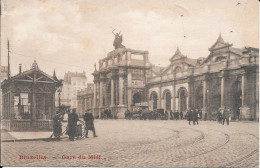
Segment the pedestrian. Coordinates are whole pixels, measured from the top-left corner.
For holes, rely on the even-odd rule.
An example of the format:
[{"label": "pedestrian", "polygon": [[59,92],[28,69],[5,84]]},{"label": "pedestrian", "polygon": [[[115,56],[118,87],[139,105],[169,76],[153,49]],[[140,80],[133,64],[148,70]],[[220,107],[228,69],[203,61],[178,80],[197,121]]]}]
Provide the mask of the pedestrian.
[{"label": "pedestrian", "polygon": [[90,110],[86,111],[86,112],[84,116],[85,126],[86,126],[85,128],[86,132],[85,137],[88,138],[88,131],[91,130],[93,131],[93,136],[96,137],[97,137],[95,130],[94,123],[94,118]]},{"label": "pedestrian", "polygon": [[173,113],[171,109],[170,112],[170,120],[173,120]]},{"label": "pedestrian", "polygon": [[223,116],[221,112],[219,111],[218,110],[219,120],[218,122],[221,124],[223,119]]},{"label": "pedestrian", "polygon": [[240,110],[238,108],[237,113],[237,120],[241,119],[240,118]]},{"label": "pedestrian", "polygon": [[192,111],[193,113],[192,109],[189,109],[187,113],[187,119],[189,122],[189,126],[190,124],[190,123],[192,120]]},{"label": "pedestrian", "polygon": [[228,126],[229,124],[229,111],[226,106],[225,108],[224,106],[223,119],[223,126],[225,122],[225,119]]},{"label": "pedestrian", "polygon": [[197,114],[196,110],[192,110],[192,116],[193,124],[194,126],[197,119]]},{"label": "pedestrian", "polygon": [[62,133],[62,125],[61,121],[62,123],[62,118],[59,113],[59,111],[57,111],[56,114],[53,119],[53,133],[54,137],[56,137],[59,141],[60,139],[60,137]]},{"label": "pedestrian", "polygon": [[168,111],[165,111],[165,120],[168,120],[169,115]]},{"label": "pedestrian", "polygon": [[176,118],[178,121],[179,117],[179,112],[177,110],[176,114]]},{"label": "pedestrian", "polygon": [[198,124],[198,120],[200,117],[199,110],[198,109],[195,110],[196,112],[195,122],[197,123],[198,126],[199,122]]},{"label": "pedestrian", "polygon": [[182,121],[183,118],[183,112],[181,110],[180,115]]},{"label": "pedestrian", "polygon": [[76,108],[72,109],[72,114],[71,112],[68,116],[68,131],[69,139],[72,141],[76,140],[77,130],[77,123],[79,120],[78,115],[76,113],[76,109],[74,109]]}]

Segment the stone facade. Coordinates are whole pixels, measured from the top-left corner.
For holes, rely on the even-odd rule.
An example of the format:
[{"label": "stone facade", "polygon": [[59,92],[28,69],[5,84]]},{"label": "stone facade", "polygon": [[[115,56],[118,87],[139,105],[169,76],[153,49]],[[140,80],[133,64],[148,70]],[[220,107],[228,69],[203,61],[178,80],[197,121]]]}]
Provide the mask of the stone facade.
[{"label": "stone facade", "polygon": [[[245,119],[258,120],[259,114],[258,93],[259,95],[258,85],[259,49],[250,47],[238,48],[234,48],[232,44],[226,43],[220,35],[215,43],[209,49],[210,53],[207,58],[192,59],[184,56],[178,48],[170,60],[170,64],[166,67],[157,67],[150,64],[147,51],[138,51],[130,49],[122,48],[117,49],[109,53],[107,57],[99,61],[99,70],[95,70],[94,74],[94,97],[93,101],[94,105],[95,116],[100,116],[102,110],[106,108],[110,108],[112,112],[120,118],[123,118],[123,113],[127,108],[131,111],[133,104],[141,102],[149,102],[151,110],[163,108],[168,111],[183,111],[185,113],[190,108],[194,108],[202,110],[203,118],[207,112],[207,119],[212,119],[213,113],[226,107],[230,108],[232,112],[231,118],[235,119],[239,111],[241,119]],[[138,55],[143,59],[135,60],[134,54]]]},{"label": "stone facade", "polygon": [[203,118],[207,112],[208,119],[212,119],[213,113],[220,109],[222,112],[224,107],[230,108],[232,113],[230,118],[234,119],[237,118],[237,113],[239,110],[241,119],[249,119],[254,120],[259,118],[258,92],[258,69],[259,49],[247,47],[240,49],[232,47],[232,44],[226,43],[220,35],[215,44],[209,49],[210,53],[207,58],[191,59],[181,54],[178,48],[174,55],[170,60],[170,65],[165,68],[161,73],[148,79],[146,86],[149,91],[147,96],[151,104],[156,108],[162,108],[167,110],[180,111],[186,112],[189,108],[201,109],[203,113]]},{"label": "stone facade", "polygon": [[95,70],[93,74],[94,78],[94,117],[101,116],[102,111],[107,108],[111,109],[113,115],[123,119],[126,109],[131,109],[133,104],[141,102],[146,100],[146,93],[147,91],[145,87],[146,81],[149,73],[148,72],[151,66],[148,59],[148,51],[141,51],[124,48],[119,48],[113,51],[112,51],[103,59],[99,61],[99,70]]}]

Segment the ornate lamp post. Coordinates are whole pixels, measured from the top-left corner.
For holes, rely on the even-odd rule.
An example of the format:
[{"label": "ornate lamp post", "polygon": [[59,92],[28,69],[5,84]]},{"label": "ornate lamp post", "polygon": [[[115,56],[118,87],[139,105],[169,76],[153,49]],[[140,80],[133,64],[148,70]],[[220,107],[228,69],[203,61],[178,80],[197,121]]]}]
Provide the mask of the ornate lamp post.
[{"label": "ornate lamp post", "polygon": [[61,102],[61,97],[60,99],[63,85],[61,80],[59,87],[58,86],[57,90],[59,97],[59,104],[58,108],[59,106],[59,110],[60,112]]}]

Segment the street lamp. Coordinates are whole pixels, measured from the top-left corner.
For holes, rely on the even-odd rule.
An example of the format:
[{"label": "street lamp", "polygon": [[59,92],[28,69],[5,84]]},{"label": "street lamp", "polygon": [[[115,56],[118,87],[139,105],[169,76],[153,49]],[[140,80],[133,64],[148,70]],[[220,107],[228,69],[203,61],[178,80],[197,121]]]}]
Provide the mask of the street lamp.
[{"label": "street lamp", "polygon": [[57,89],[57,90],[59,97],[59,112],[60,110],[61,104],[61,100],[60,96],[62,91],[62,86],[63,88],[62,82]]}]

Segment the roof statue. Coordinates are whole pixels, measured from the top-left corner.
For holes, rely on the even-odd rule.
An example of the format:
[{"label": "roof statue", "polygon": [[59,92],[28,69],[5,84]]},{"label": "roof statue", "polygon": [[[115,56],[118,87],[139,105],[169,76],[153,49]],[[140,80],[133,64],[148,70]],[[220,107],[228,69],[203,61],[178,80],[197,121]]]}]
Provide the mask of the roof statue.
[{"label": "roof statue", "polygon": [[34,61],[31,68],[34,69],[39,69],[38,65],[35,59]]},{"label": "roof statue", "polygon": [[123,35],[121,34],[120,36],[120,32],[115,34],[115,32],[114,34],[115,28],[112,32],[115,36],[115,38],[113,44],[114,48],[116,49],[121,48],[125,48],[124,44],[123,46],[122,44],[123,38],[122,40],[123,36],[122,38]]}]

